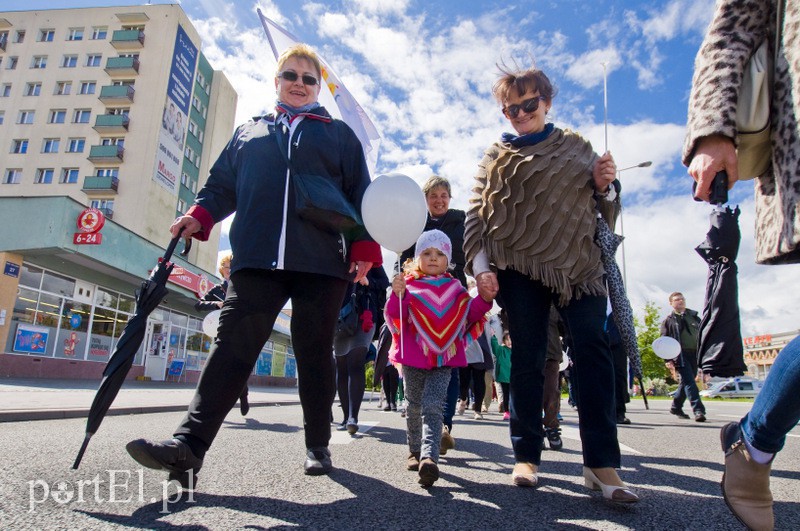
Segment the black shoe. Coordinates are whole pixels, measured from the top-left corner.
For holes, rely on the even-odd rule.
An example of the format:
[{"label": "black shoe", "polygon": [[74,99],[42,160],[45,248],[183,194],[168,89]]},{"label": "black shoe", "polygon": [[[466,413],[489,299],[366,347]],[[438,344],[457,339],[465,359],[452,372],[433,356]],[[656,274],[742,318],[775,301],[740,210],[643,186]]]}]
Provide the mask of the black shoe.
[{"label": "black shoe", "polygon": [[706,417],[704,413],[702,412],[695,412],[694,414],[694,418],[696,422],[704,422],[706,421]]},{"label": "black shoe", "polygon": [[545,433],[551,449],[554,450],[560,450],[563,446],[563,442],[560,436],[560,428],[554,428],[550,429],[545,429]]},{"label": "black shoe", "polygon": [[392,410],[391,405],[389,405],[387,404],[383,409],[383,411],[387,412]]},{"label": "black shoe", "polygon": [[332,469],[332,464],[330,450],[326,447],[316,447],[307,449],[307,455],[304,466],[306,476],[307,475],[321,475],[328,474]]},{"label": "black shoe", "polygon": [[670,409],[670,413],[682,419],[689,419],[690,417],[683,410],[679,408],[671,407]]},{"label": "black shoe", "polygon": [[627,425],[631,424],[631,421],[626,417],[624,413],[622,414],[618,414],[617,417],[616,423],[619,424],[623,424]]},{"label": "black shoe", "polygon": [[179,476],[191,471],[194,475],[202,468],[203,460],[197,457],[186,443],[177,439],[173,439],[160,442],[155,442],[144,439],[138,439],[127,443],[126,449],[133,459],[145,467],[158,470],[165,470],[175,474],[175,478],[170,473],[170,479],[176,479],[180,481]]},{"label": "black shoe", "polygon": [[358,422],[355,418],[351,418],[347,421],[346,425],[346,429],[347,431],[350,435],[354,435],[357,433],[358,429]]},{"label": "black shoe", "polygon": [[397,407],[396,403],[392,403],[391,406],[391,411],[396,412],[398,410]]},{"label": "black shoe", "polygon": [[239,400],[240,404],[240,411],[242,416],[246,416],[250,409],[248,398],[248,393],[245,393],[240,396]]}]

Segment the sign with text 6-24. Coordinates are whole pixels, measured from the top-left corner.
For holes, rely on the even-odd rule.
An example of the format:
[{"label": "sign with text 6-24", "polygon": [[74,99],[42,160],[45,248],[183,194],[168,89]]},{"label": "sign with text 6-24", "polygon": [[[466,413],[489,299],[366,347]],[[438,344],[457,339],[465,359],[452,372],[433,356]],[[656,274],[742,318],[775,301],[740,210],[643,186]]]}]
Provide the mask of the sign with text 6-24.
[{"label": "sign with text 6-24", "polygon": [[93,244],[97,245],[101,244],[102,240],[102,233],[97,232],[95,233],[74,233],[73,240],[73,244]]}]

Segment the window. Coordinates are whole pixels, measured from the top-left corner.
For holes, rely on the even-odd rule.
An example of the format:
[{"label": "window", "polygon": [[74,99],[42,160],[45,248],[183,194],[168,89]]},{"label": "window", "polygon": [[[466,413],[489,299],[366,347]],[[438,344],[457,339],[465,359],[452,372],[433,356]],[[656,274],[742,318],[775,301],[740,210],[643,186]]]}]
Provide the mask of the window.
[{"label": "window", "polygon": [[92,200],[90,203],[90,207],[100,209],[104,211],[113,211],[114,203],[114,199],[102,199],[100,200]]},{"label": "window", "polygon": [[1,89],[0,90],[0,97],[9,97],[11,93],[11,86],[13,86],[9,83],[5,83],[7,84],[3,84]]},{"label": "window", "polygon": [[4,122],[4,112],[6,111],[0,111],[0,124],[1,126]]},{"label": "window", "polygon": [[19,116],[18,123],[21,124],[32,124],[34,121],[35,111],[31,110],[23,110],[19,112]]},{"label": "window", "polygon": [[52,42],[54,38],[55,30],[53,29],[42,29],[39,33],[39,42]]},{"label": "window", "polygon": [[0,31],[0,49],[1,49],[5,50],[8,40],[8,35],[9,35],[8,31]]},{"label": "window", "polygon": [[66,110],[64,109],[54,109],[50,111],[50,114],[48,119],[48,123],[55,124],[62,124],[65,122]]},{"label": "window", "polygon": [[16,69],[18,62],[18,57],[14,56],[9,56],[8,59],[7,66],[5,67],[9,70],[13,70]]},{"label": "window", "polygon": [[27,152],[28,144],[28,139],[15,139],[12,143],[12,148],[11,153],[19,154],[23,154]]},{"label": "window", "polygon": [[105,40],[107,37],[108,28],[104,26],[99,26],[97,27],[93,27],[92,35],[91,40]]},{"label": "window", "polygon": [[83,40],[84,32],[84,28],[70,28],[68,32],[67,41],[79,41]]},{"label": "window", "polygon": [[41,91],[41,83],[26,83],[25,96],[39,96]]},{"label": "window", "polygon": [[31,64],[31,68],[36,69],[42,69],[46,68],[47,60],[47,56],[34,56]]},{"label": "window", "polygon": [[68,81],[61,81],[56,83],[56,87],[55,94],[58,95],[69,95],[71,91],[71,87],[72,83]]},{"label": "window", "polygon": [[58,153],[60,145],[60,138],[46,138],[43,140],[42,153]]},{"label": "window", "polygon": [[191,189],[192,193],[197,193],[197,184],[198,184],[196,180],[193,180],[191,183]]},{"label": "window", "polygon": [[85,138],[69,138],[66,152],[71,153],[81,153],[84,151],[85,143]]},{"label": "window", "polygon": [[188,188],[189,186],[190,178],[187,173],[183,172],[181,176],[181,184],[184,186]]},{"label": "window", "polygon": [[103,138],[101,141],[101,145],[106,146],[111,145],[124,146],[124,138]]},{"label": "window", "polygon": [[22,173],[22,169],[7,169],[4,175],[3,184],[19,184],[21,180]]},{"label": "window", "polygon": [[61,172],[60,183],[64,183],[73,184],[78,182],[79,174],[79,168],[63,168]]},{"label": "window", "polygon": [[179,199],[177,203],[177,211],[181,213],[184,213],[186,209],[186,203],[181,199]]},{"label": "window", "polygon": [[96,82],[81,82],[80,90],[79,94],[84,95],[90,94],[94,94],[96,89]]},{"label": "window", "polygon": [[26,34],[25,30],[20,30],[16,32],[16,33],[14,42],[19,43],[23,43]]},{"label": "window", "polygon": [[73,123],[85,123],[83,124],[89,123],[91,115],[91,109],[76,109],[74,113]]},{"label": "window", "polygon": [[119,115],[128,116],[130,111],[130,107],[122,107],[118,108],[108,109],[107,112],[108,115]]},{"label": "window", "polygon": [[97,67],[101,65],[102,55],[100,54],[89,54],[88,56],[87,54],[87,59],[86,66],[89,67]]},{"label": "window", "polygon": [[112,167],[110,168],[100,168],[96,170],[96,176],[101,177],[118,177],[118,173],[119,169],[118,167]]},{"label": "window", "polygon": [[54,172],[54,170],[49,168],[44,168],[40,169],[37,169],[34,184],[48,184],[52,183]]},{"label": "window", "polygon": [[61,66],[67,68],[73,68],[77,66],[78,55],[64,55],[62,59]]}]

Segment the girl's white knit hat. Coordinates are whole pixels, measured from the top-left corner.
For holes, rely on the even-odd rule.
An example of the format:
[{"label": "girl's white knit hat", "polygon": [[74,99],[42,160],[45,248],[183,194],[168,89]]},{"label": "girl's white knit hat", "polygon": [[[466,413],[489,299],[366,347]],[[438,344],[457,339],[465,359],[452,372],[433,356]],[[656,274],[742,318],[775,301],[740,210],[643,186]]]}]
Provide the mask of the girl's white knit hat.
[{"label": "girl's white knit hat", "polygon": [[419,258],[422,252],[430,248],[434,248],[442,252],[447,257],[448,263],[452,260],[452,247],[450,239],[446,234],[439,230],[434,229],[429,231],[423,232],[416,242],[415,251],[415,258]]}]

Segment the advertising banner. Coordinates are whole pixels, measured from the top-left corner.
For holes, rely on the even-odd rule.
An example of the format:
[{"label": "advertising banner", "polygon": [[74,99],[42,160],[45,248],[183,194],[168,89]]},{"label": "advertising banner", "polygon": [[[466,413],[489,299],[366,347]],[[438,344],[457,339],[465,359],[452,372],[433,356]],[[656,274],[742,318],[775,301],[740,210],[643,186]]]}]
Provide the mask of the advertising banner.
[{"label": "advertising banner", "polygon": [[154,180],[174,195],[178,195],[185,137],[188,126],[188,116],[192,93],[192,87],[198,52],[197,48],[189,39],[183,28],[179,25],[177,31],[165,101],[155,160]]},{"label": "advertising banner", "polygon": [[19,323],[17,329],[13,349],[15,352],[19,352],[33,354],[44,354],[46,350],[50,328],[35,326]]}]

